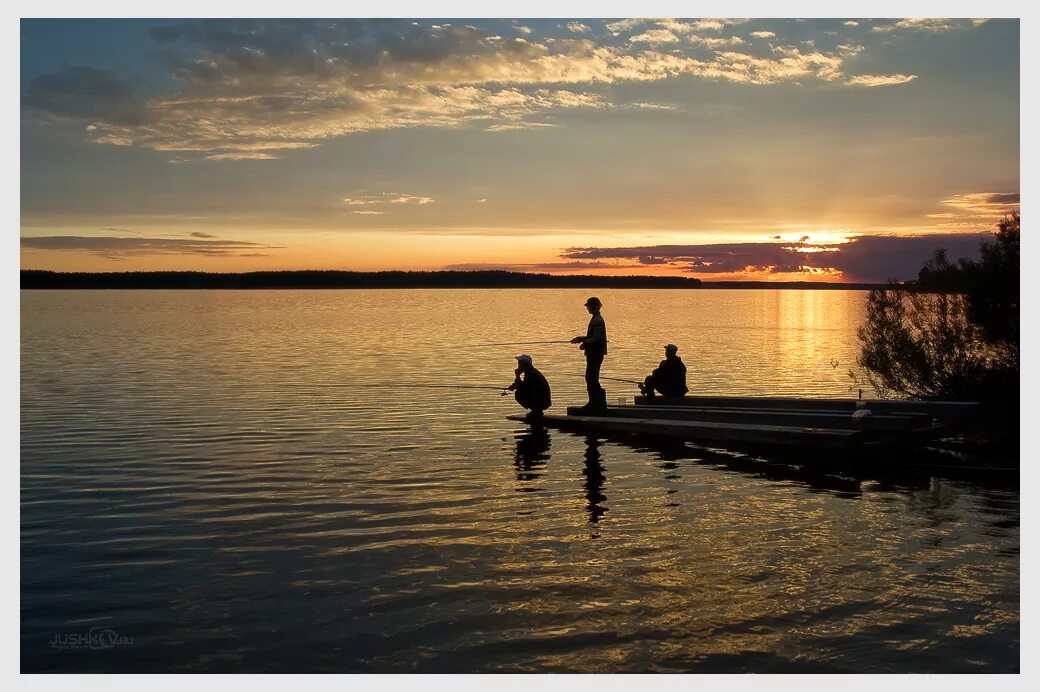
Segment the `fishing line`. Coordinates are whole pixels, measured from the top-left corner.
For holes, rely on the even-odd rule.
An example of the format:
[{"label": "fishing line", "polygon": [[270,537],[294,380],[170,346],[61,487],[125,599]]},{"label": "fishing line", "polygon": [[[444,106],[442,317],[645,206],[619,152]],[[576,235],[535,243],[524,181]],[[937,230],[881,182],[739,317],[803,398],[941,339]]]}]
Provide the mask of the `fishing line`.
[{"label": "fishing line", "polygon": [[496,346],[519,345],[557,344],[570,344],[571,340],[551,340],[547,341],[510,342],[468,344],[465,346],[473,347]]},{"label": "fishing line", "polygon": [[508,387],[502,387],[483,385],[451,384],[433,384],[411,383],[363,383],[367,386],[372,386],[394,388],[398,387],[419,388],[425,388],[476,389],[500,391],[508,391]]},{"label": "fishing line", "polygon": [[[610,377],[601,375],[598,379],[605,380],[622,382],[634,384],[638,385],[645,384],[641,381],[619,378]],[[562,374],[558,376],[571,377],[580,377],[584,378],[584,375],[572,374]]]},{"label": "fishing line", "polygon": [[526,345],[555,344],[575,344],[572,340],[568,339],[566,340],[554,340],[538,341],[516,342],[487,343],[465,344],[464,347],[476,347],[499,346]]}]

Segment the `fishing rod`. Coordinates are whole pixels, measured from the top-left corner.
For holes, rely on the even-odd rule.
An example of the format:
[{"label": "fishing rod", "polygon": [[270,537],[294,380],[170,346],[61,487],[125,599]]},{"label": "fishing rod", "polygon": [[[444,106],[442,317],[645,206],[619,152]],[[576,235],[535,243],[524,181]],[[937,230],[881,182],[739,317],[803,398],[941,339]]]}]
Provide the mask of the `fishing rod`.
[{"label": "fishing rod", "polygon": [[470,344],[469,346],[477,347],[488,346],[524,345],[551,344],[570,344],[571,340],[550,340],[546,341],[511,342],[493,343],[488,343]]},{"label": "fishing rod", "polygon": [[581,343],[579,342],[575,342],[571,339],[565,340],[553,340],[537,341],[515,342],[488,343],[468,344],[467,346],[475,347],[494,346],[519,345],[561,344],[568,344]]},{"label": "fishing rod", "polygon": [[384,384],[376,383],[365,383],[374,386],[399,387],[422,388],[443,388],[458,389],[462,388],[469,389],[473,389],[492,390],[501,392],[508,391],[508,387],[503,387],[480,385],[452,384],[433,384],[411,383],[388,383]]},{"label": "fishing rod", "polygon": [[[600,376],[598,379],[613,381],[623,382],[628,383],[639,385],[640,384],[644,384],[643,382],[634,380],[604,376]],[[573,377],[580,377],[584,378],[584,375],[570,374],[565,374],[562,376]]]}]

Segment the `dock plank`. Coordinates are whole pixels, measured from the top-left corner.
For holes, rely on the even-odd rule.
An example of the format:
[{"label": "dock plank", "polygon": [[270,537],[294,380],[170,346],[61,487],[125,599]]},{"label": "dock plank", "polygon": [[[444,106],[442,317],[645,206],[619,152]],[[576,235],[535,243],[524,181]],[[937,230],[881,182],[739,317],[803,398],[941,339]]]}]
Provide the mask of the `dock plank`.
[{"label": "dock plank", "polygon": [[[754,409],[654,406],[610,406],[605,411],[597,412],[598,416],[618,418],[644,418],[712,422],[779,425],[784,426],[854,430],[880,430],[905,431],[930,425],[930,417],[924,414],[904,415],[872,415],[856,418],[853,411],[804,411],[777,409]],[[570,415],[583,415],[579,407],[569,407],[566,412]]]},{"label": "dock plank", "polygon": [[[747,444],[816,447],[847,449],[858,445],[862,440],[862,431],[817,428],[798,426],[759,425],[750,424],[621,417],[547,414],[541,419],[544,425],[557,428],[659,435],[681,440],[698,441],[724,441]],[[525,417],[520,415],[507,416],[510,420],[526,422]]]},{"label": "dock plank", "polygon": [[887,399],[883,400],[866,400],[827,398],[815,399],[788,397],[718,396],[688,395],[684,397],[655,397],[651,399],[641,396],[634,397],[635,405],[651,407],[666,406],[671,407],[678,406],[709,407],[764,408],[780,410],[826,410],[853,411],[866,408],[877,414],[915,413],[947,418],[962,418],[975,415],[979,407],[978,402],[930,401],[919,401]]}]

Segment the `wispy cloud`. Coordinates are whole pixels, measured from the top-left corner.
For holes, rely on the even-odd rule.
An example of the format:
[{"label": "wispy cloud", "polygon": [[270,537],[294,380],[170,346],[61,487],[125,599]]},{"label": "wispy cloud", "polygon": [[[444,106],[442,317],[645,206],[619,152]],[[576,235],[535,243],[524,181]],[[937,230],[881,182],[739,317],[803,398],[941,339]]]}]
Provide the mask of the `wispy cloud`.
[{"label": "wispy cloud", "polygon": [[577,273],[602,270],[633,269],[637,270],[643,268],[641,264],[598,261],[573,261],[570,262],[514,263],[461,263],[446,265],[441,269],[452,271],[511,271],[535,273]]},{"label": "wispy cloud", "polygon": [[901,30],[923,32],[943,32],[974,27],[986,23],[988,19],[957,19],[935,18],[904,18],[892,23],[879,24],[872,27],[872,31],[884,33],[892,32]]},{"label": "wispy cloud", "polygon": [[532,122],[522,121],[515,121],[513,122],[500,123],[488,126],[484,131],[491,132],[504,132],[542,128],[549,128],[556,127],[556,125],[549,123]]},{"label": "wispy cloud", "polygon": [[570,32],[577,33],[585,33],[591,30],[589,26],[585,24],[578,22],[570,22],[565,26]]},{"label": "wispy cloud", "polygon": [[739,36],[721,37],[707,37],[696,35],[690,35],[687,40],[692,44],[703,47],[714,49],[726,47],[733,47],[745,45],[746,41]]},{"label": "wispy cloud", "polygon": [[722,31],[728,22],[727,20],[713,19],[701,19],[692,23],[692,29],[700,31]]},{"label": "wispy cloud", "polygon": [[649,19],[635,18],[627,18],[605,24],[605,28],[615,36],[654,21]]},{"label": "wispy cloud", "polygon": [[627,105],[630,107],[635,108],[653,110],[667,110],[671,111],[678,110],[676,106],[668,104],[655,103],[649,102],[635,102]]},{"label": "wispy cloud", "polygon": [[894,74],[892,75],[859,75],[850,77],[845,83],[852,86],[875,87],[880,86],[905,84],[916,78],[916,75],[910,75]]},{"label": "wispy cloud", "polygon": [[666,29],[652,29],[639,34],[629,37],[628,41],[634,43],[642,42],[654,44],[667,43],[676,43],[681,39],[672,32]]},{"label": "wispy cloud", "polygon": [[[826,82],[842,80],[845,60],[857,53],[778,46],[768,56],[744,51],[741,37],[720,35],[725,28],[742,20],[625,20],[607,23],[607,29],[621,32],[652,24],[640,40],[606,42],[583,37],[532,39],[519,24],[513,27],[526,37],[507,38],[465,25],[412,23],[400,20],[355,20],[349,21],[205,20],[160,27],[152,31],[180,91],[154,94],[124,75],[98,68],[70,66],[28,80],[22,95],[23,107],[37,116],[81,122],[89,139],[112,146],[132,146],[182,154],[171,162],[185,162],[187,156],[214,161],[269,160],[290,151],[313,148],[330,139],[367,131],[417,127],[459,127],[474,125],[493,131],[530,128],[530,117],[559,109],[601,108],[610,105],[594,87],[619,82],[652,82],[686,74],[706,80],[759,85],[814,79]],[[658,50],[655,43],[683,50]]]},{"label": "wispy cloud", "polygon": [[978,192],[958,194],[940,202],[945,206],[951,207],[957,210],[958,215],[974,218],[996,218],[1019,208],[1020,204],[1020,194],[1016,192]]},{"label": "wispy cloud", "polygon": [[[28,249],[58,251],[80,251],[102,256],[118,258],[139,255],[164,255],[169,254],[227,256],[255,256],[258,249],[276,249],[281,246],[276,246],[244,241],[168,238],[121,237],[113,236],[40,236],[40,237],[21,237],[21,247]],[[205,234],[192,233],[195,238],[210,237]],[[249,255],[243,255],[243,251],[253,253]]]},{"label": "wispy cloud", "polygon": [[342,201],[345,205],[350,206],[393,205],[417,205],[422,206],[435,203],[434,199],[430,197],[394,192],[381,192],[383,193],[359,195],[352,197],[345,197]]}]

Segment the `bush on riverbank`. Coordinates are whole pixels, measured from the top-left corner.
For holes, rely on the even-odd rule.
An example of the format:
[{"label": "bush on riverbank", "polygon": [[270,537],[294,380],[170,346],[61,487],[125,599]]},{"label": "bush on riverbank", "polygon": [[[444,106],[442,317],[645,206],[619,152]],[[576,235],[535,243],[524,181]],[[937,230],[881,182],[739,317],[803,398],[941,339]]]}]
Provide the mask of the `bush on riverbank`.
[{"label": "bush on riverbank", "polygon": [[867,300],[867,319],[857,332],[862,347],[858,362],[871,385],[883,396],[900,395],[918,399],[972,400],[982,402],[994,427],[990,437],[1007,438],[1017,430],[1020,392],[1019,359],[1020,312],[1019,307],[1020,244],[1020,216],[1017,211],[1001,220],[993,240],[982,242],[980,260],[960,259],[955,265],[948,260],[944,250],[938,250],[932,260],[923,267],[915,284],[871,290]]}]

